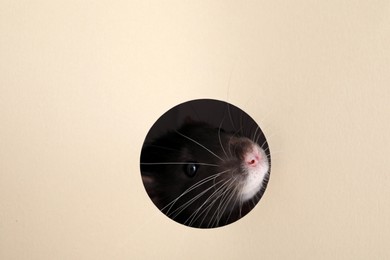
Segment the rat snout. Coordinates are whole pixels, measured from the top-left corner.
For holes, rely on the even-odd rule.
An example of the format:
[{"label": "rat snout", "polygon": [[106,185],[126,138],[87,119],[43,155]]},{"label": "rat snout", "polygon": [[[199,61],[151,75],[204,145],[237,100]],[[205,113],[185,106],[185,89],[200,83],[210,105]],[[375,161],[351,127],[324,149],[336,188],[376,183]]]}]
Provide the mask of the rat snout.
[{"label": "rat snout", "polygon": [[255,147],[252,148],[252,149],[244,154],[244,160],[245,164],[249,167],[256,167],[259,163],[261,160],[261,155],[257,148]]},{"label": "rat snout", "polygon": [[232,138],[230,141],[230,145],[235,153],[235,156],[241,160],[245,165],[249,166],[254,167],[258,165],[262,159],[262,155],[258,148],[256,144],[249,139],[247,138],[239,137],[241,138]]}]

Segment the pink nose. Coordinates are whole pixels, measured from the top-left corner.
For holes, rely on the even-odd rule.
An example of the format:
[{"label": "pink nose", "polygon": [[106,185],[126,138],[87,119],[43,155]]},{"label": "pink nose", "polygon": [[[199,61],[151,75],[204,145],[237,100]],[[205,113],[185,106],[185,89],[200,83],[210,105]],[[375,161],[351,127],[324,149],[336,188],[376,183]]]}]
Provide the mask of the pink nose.
[{"label": "pink nose", "polygon": [[258,159],[256,156],[255,158],[253,158],[248,161],[247,162],[248,165],[253,167],[257,165],[259,160]]},{"label": "pink nose", "polygon": [[252,167],[256,167],[258,164],[260,160],[260,155],[256,149],[255,151],[248,152],[246,156],[245,155],[245,160],[248,166]]}]

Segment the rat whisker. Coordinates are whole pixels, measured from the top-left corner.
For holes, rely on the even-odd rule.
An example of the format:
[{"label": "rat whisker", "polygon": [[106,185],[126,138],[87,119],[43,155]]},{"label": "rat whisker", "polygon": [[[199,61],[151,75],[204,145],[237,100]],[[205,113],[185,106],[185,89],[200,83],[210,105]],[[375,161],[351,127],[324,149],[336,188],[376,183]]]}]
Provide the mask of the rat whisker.
[{"label": "rat whisker", "polygon": [[[217,199],[218,197],[217,196],[221,189],[225,189],[224,188],[227,182],[229,182],[229,180],[225,180],[225,183],[221,184],[221,186],[216,190],[206,199],[203,204],[199,206],[197,210],[196,210],[191,214],[187,220],[191,219],[192,218],[191,222],[189,224],[191,225],[195,221],[205,212],[204,217],[206,217],[212,208],[213,205],[218,201]],[[205,205],[206,205],[209,204],[208,206],[204,208]],[[204,211],[200,211],[203,207],[204,209],[202,210]],[[201,225],[204,219],[203,219],[201,223],[199,224]]]},{"label": "rat whisker", "polygon": [[[186,165],[191,164],[188,162],[160,162],[146,163],[142,163],[142,162],[139,164],[144,165]],[[195,164],[197,165],[206,166],[218,167],[219,166],[215,164],[201,163],[196,162]]]},{"label": "rat whisker", "polygon": [[[187,189],[182,193],[175,199],[160,210],[164,210],[169,206],[167,213],[171,210],[172,206],[182,197],[193,190],[206,183],[212,180],[220,175],[224,173],[225,172],[221,172],[208,177],[207,177],[200,181],[194,184]],[[212,185],[211,187],[213,187]]]},{"label": "rat whisker", "polygon": [[218,133],[219,143],[221,147],[221,148],[223,151],[226,157],[228,157],[228,156],[223,146],[221,138],[221,128],[223,121],[224,120],[222,120],[220,125],[218,129]]},{"label": "rat whisker", "polygon": [[175,131],[175,132],[191,141],[195,143],[206,150],[207,151],[212,154],[216,157],[223,161],[224,160],[209,149],[200,143],[193,139],[183,134],[178,131]]}]

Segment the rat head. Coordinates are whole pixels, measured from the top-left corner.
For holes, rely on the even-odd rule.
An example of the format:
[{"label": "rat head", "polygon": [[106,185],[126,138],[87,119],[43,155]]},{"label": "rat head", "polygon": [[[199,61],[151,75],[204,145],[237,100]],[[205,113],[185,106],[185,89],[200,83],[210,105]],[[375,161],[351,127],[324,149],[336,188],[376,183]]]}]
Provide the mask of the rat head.
[{"label": "rat head", "polygon": [[156,206],[169,217],[185,225],[197,227],[213,227],[222,226],[235,221],[248,213],[259,200],[263,192],[268,179],[269,163],[267,156],[262,148],[256,143],[245,137],[240,136],[234,133],[226,132],[222,129],[205,123],[195,122],[187,122],[176,130],[168,132],[144,146],[141,155],[141,169],[143,182],[150,197]]}]

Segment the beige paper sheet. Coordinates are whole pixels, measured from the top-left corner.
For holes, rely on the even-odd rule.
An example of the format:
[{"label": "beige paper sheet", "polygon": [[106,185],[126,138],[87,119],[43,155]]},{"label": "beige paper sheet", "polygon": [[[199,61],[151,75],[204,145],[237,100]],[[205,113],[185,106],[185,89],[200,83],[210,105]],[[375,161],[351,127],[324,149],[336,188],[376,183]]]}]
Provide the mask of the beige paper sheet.
[{"label": "beige paper sheet", "polygon": [[[390,233],[390,1],[332,1],[0,1],[0,259],[389,259]],[[240,107],[258,122],[267,136],[273,156],[271,179],[264,197],[250,214],[232,225],[210,230],[187,228],[168,219],[152,205],[143,188],[139,168],[140,150],[146,133],[157,118],[174,105],[196,98],[213,98],[227,101]]]}]

